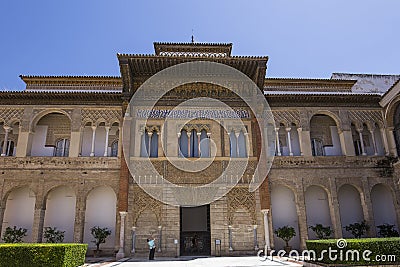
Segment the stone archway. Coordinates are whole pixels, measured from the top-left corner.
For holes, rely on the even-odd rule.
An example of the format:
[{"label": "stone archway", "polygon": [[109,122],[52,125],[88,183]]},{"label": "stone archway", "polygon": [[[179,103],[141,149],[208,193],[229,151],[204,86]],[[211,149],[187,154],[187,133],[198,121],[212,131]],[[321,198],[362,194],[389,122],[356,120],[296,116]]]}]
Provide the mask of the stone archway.
[{"label": "stone archway", "polygon": [[[362,208],[360,194],[358,190],[353,186],[349,184],[345,184],[340,187],[338,193],[338,197],[340,216],[342,228],[350,224],[359,223],[364,220],[363,210]],[[343,228],[342,231],[344,238],[354,237],[350,233]]]},{"label": "stone archway", "polygon": [[[332,224],[329,206],[328,196],[325,190],[321,186],[313,185],[307,188],[305,192],[305,199],[307,222],[308,226],[314,226],[317,224],[321,224],[324,226],[330,226],[333,231]],[[310,239],[316,239],[315,232],[308,228],[308,235]]]},{"label": "stone archway", "polygon": [[[371,191],[371,200],[373,209],[374,221],[376,227],[383,224],[388,224],[395,225],[398,231],[398,226],[395,209],[394,205],[392,192],[390,190],[386,185],[382,184],[376,184]],[[376,230],[378,234],[378,227]]]},{"label": "stone archway", "polygon": [[[278,228],[288,225],[294,227],[296,232],[296,236],[289,242],[293,249],[300,250],[300,240],[299,221],[297,213],[296,204],[296,199],[294,194],[292,190],[286,186],[280,185],[273,185],[271,192],[271,206],[272,204],[271,212],[272,220],[274,231]],[[274,239],[275,249],[278,250],[283,249],[285,244],[281,239],[277,238],[274,233]]]},{"label": "stone archway", "polygon": [[44,221],[44,225],[43,232],[45,229],[45,227],[55,227],[61,231],[65,231],[64,238],[65,243],[73,242],[74,232],[75,212],[76,200],[76,196],[74,191],[70,188],[66,186],[60,186],[51,190],[48,194],[46,200],[46,211]]},{"label": "stone archway", "polygon": [[117,200],[116,195],[114,191],[111,187],[105,186],[99,186],[90,191],[87,197],[86,202],[85,224],[84,231],[84,242],[89,244],[89,247],[94,248],[94,243],[90,242],[93,240],[90,229],[94,226],[98,226],[103,228],[106,227],[111,230],[111,235],[106,239],[106,243],[101,245],[102,249],[110,249],[114,250],[115,245],[116,223],[116,210]]},{"label": "stone archway", "polygon": [[14,189],[10,192],[7,198],[4,215],[3,219],[2,226],[3,233],[1,233],[2,237],[4,232],[7,227],[11,227],[15,226],[18,228],[23,228],[27,229],[27,236],[23,238],[24,242],[32,242],[32,232],[34,216],[35,205],[36,197],[33,191],[26,186]]}]

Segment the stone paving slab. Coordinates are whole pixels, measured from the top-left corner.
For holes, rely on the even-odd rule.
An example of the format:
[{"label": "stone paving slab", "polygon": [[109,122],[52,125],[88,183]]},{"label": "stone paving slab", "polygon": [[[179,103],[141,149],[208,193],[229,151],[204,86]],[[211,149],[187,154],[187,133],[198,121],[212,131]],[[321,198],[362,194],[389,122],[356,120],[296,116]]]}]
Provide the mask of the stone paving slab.
[{"label": "stone paving slab", "polygon": [[299,267],[304,265],[274,258],[274,261],[268,260],[254,256],[250,257],[217,257],[195,258],[190,257],[170,258],[158,258],[153,261],[150,261],[146,259],[130,258],[126,258],[116,262],[110,262],[106,259],[102,262],[84,265],[90,267],[148,267],[152,266],[159,267],[205,267],[203,266],[212,267],[256,267],[261,266],[290,267]]}]

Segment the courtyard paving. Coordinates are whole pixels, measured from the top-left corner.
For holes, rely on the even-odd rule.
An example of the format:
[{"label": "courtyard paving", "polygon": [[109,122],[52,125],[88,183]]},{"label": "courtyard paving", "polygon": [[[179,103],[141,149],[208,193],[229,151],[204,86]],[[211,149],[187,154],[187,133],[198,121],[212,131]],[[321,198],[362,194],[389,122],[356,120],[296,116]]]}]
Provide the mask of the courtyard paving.
[{"label": "courtyard paving", "polygon": [[113,261],[113,259],[103,259],[99,262],[95,263],[88,263],[83,266],[87,267],[148,267],[152,266],[161,267],[200,267],[204,266],[211,267],[248,267],[265,266],[288,267],[299,267],[304,265],[287,261],[283,259],[274,258],[274,260],[266,259],[254,256],[247,257],[213,257],[195,258],[191,257],[169,258],[156,258],[153,262],[146,259],[130,258],[125,258],[120,261]]}]

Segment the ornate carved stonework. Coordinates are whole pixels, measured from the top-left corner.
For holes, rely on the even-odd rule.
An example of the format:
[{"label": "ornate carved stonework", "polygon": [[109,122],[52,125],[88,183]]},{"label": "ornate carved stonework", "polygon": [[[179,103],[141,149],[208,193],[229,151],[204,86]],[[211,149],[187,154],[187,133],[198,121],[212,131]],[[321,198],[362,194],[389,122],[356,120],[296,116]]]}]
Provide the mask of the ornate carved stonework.
[{"label": "ornate carved stonework", "polygon": [[121,110],[111,109],[82,109],[81,114],[82,112],[82,120],[83,124],[88,123],[86,122],[91,122],[94,124],[100,122],[104,122],[107,124],[113,124],[111,123],[116,122],[120,123],[120,119],[122,116],[122,112]]},{"label": "ornate carved stonework", "polygon": [[292,122],[293,123],[298,126],[300,125],[300,114],[299,110],[283,110],[285,111],[278,110],[274,110],[272,111],[276,125],[278,125],[281,123],[282,123],[286,126],[291,126]]},{"label": "ornate carved stonework", "polygon": [[14,122],[19,121],[17,122],[21,121],[23,114],[23,108],[4,108],[0,109],[0,121],[3,121],[5,126],[9,126]]},{"label": "ornate carved stonework", "polygon": [[255,193],[253,192],[249,192],[248,187],[235,187],[227,194],[228,216],[228,222],[231,226],[233,223],[234,215],[236,210],[240,208],[242,208],[246,209],[249,213],[251,217],[252,223],[253,225],[257,224],[256,221],[256,208]]},{"label": "ornate carved stonework", "polygon": [[160,225],[161,221],[161,219],[162,203],[153,198],[144,192],[140,187],[134,185],[132,195],[133,193],[133,208],[134,206],[133,215],[133,224],[136,225],[137,219],[140,217],[141,213],[147,210],[151,210],[156,216],[158,225]]}]

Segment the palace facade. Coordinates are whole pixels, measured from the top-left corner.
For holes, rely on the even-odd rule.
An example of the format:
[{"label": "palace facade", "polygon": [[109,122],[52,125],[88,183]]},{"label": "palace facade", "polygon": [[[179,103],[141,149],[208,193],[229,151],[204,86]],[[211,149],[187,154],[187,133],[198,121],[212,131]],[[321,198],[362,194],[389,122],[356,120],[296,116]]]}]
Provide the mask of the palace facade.
[{"label": "palace facade", "polygon": [[[365,220],[370,227],[367,236],[378,236],[377,226],[385,223],[400,226],[400,166],[397,159],[400,148],[400,75],[380,75],[335,73],[328,79],[267,78],[266,73],[268,57],[231,56],[232,44],[180,43],[154,43],[155,53],[150,55],[118,54],[121,77],[95,76],[20,76],[27,86],[24,91],[0,92],[0,222],[1,234],[9,225],[29,229],[24,242],[44,242],[43,233],[45,227],[55,227],[65,232],[65,242],[83,242],[94,248],[90,231],[93,226],[108,227],[113,232],[101,246],[104,253],[117,253],[117,257],[130,256],[142,256],[148,252],[146,240],[150,235],[155,237],[159,256],[192,255],[233,255],[254,254],[260,247],[283,249],[284,243],[273,234],[276,228],[287,225],[294,227],[297,233],[290,243],[294,249],[305,249],[305,240],[317,238],[309,226],[320,224],[331,227],[335,238],[350,237],[344,226]],[[243,100],[228,89],[214,84],[195,82],[177,86],[156,103],[151,119],[137,124],[131,134],[132,150],[129,155],[140,160],[148,157],[161,177],[174,184],[194,186],[209,183],[222,174],[231,158],[248,158],[248,164],[244,173],[237,180],[237,185],[226,194],[209,204],[197,207],[168,205],[146,193],[138,184],[137,179],[152,179],[157,183],[157,177],[141,175],[129,171],[122,148],[123,123],[131,96],[154,74],[177,64],[197,61],[214,62],[232,67],[250,78],[267,99],[274,118],[275,155],[270,172],[257,190],[249,192],[249,186],[259,161],[261,140],[255,116]],[[197,118],[183,125],[165,126],[163,114],[183,102],[196,97],[208,97],[224,102],[238,114],[243,126],[231,125],[228,118]],[[203,172],[191,173],[180,169],[169,162],[169,157],[193,160],[209,158],[214,153],[213,161]]]}]

